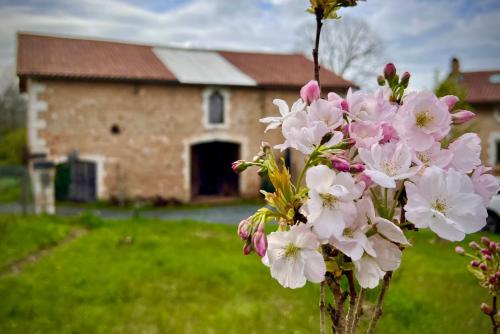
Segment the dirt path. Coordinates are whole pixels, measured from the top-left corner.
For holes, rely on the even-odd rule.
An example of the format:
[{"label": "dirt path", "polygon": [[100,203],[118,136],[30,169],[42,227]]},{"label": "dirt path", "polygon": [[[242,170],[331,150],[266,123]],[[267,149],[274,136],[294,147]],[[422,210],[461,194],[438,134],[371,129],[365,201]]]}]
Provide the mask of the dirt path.
[{"label": "dirt path", "polygon": [[81,228],[75,228],[69,232],[67,236],[56,244],[37,250],[25,257],[7,265],[6,267],[0,268],[0,276],[13,275],[19,275],[27,265],[34,263],[45,257],[49,255],[57,248],[69,243],[78,238],[88,233],[88,230]]}]

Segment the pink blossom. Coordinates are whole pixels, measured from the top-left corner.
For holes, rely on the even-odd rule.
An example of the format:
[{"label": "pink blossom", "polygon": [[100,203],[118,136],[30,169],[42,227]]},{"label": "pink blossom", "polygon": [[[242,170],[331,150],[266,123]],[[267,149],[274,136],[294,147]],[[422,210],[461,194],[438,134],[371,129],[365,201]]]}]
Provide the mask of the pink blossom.
[{"label": "pink blossom", "polygon": [[491,168],[480,165],[474,171],[471,177],[472,182],[474,187],[474,191],[483,198],[483,201],[485,205],[489,204],[492,198],[499,190],[499,182],[496,177],[489,173],[487,173],[491,171]]},{"label": "pink blossom", "polygon": [[467,110],[460,110],[452,114],[452,118],[453,124],[462,124],[467,122],[471,120],[476,117],[475,113],[472,112]]},{"label": "pink blossom", "polygon": [[452,95],[448,95],[441,97],[440,100],[445,103],[448,107],[449,110],[452,110],[453,108],[459,100],[460,99],[456,96]]},{"label": "pink blossom", "polygon": [[454,168],[456,170],[463,173],[468,173],[472,172],[475,167],[481,164],[480,156],[481,148],[481,141],[477,134],[473,133],[466,133],[461,136],[449,145],[449,150],[453,153],[453,157],[448,167]]},{"label": "pink blossom", "polygon": [[434,141],[443,139],[450,132],[451,117],[446,104],[438,99],[432,92],[424,91],[423,92],[415,93],[409,95],[404,99],[403,104],[397,114],[395,125],[399,135],[412,148],[417,151],[423,151],[429,149],[432,145]]},{"label": "pink blossom", "polygon": [[247,219],[245,219],[241,221],[238,227],[238,234],[242,240],[246,240],[249,239],[251,234],[250,234],[252,226],[250,221]]},{"label": "pink blossom", "polygon": [[391,124],[384,122],[382,123],[381,124],[383,137],[380,141],[380,145],[388,142],[392,140],[398,140],[399,138],[397,132]]},{"label": "pink blossom", "polygon": [[397,107],[389,102],[386,88],[380,88],[373,93],[367,93],[359,91],[353,92],[349,90],[346,98],[349,109],[349,114],[354,121],[366,121],[375,123],[386,122],[391,122],[395,115]]},{"label": "pink blossom", "polygon": [[383,145],[375,144],[369,149],[359,148],[359,155],[361,159],[366,165],[366,170],[363,172],[370,177],[377,184],[385,188],[396,188],[396,181],[405,179],[414,176],[420,168],[420,166],[411,167],[412,159],[410,149],[403,143],[391,142]]},{"label": "pink blossom", "polygon": [[303,101],[309,104],[318,99],[319,99],[320,95],[320,88],[317,81],[313,80],[312,80],[302,87],[300,91],[300,95]]},{"label": "pink blossom", "polygon": [[315,122],[323,122],[329,130],[333,130],[341,126],[344,122],[343,115],[343,111],[335,105],[335,103],[322,99],[316,99],[308,108],[308,121],[312,123]]},{"label": "pink blossom", "polygon": [[376,125],[368,122],[359,121],[357,122],[352,122],[349,127],[350,133],[351,138],[355,139],[356,143],[355,146],[358,148],[370,148],[374,144],[379,142],[383,137],[383,131],[382,127]]},{"label": "pink blossom", "polygon": [[450,162],[453,157],[453,153],[449,150],[445,149],[441,149],[441,144],[438,142],[434,142],[430,148],[424,151],[418,152],[419,151],[414,152],[413,157],[413,161],[418,165],[422,165],[428,167],[433,165],[441,168],[445,168]]}]

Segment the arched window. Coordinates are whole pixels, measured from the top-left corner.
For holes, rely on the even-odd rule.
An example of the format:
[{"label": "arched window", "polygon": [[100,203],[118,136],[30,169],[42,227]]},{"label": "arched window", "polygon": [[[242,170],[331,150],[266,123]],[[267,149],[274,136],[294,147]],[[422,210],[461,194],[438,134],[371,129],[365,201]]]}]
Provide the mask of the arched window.
[{"label": "arched window", "polygon": [[224,98],[220,92],[219,91],[215,91],[210,94],[209,101],[209,115],[208,119],[210,124],[223,124],[224,122]]}]

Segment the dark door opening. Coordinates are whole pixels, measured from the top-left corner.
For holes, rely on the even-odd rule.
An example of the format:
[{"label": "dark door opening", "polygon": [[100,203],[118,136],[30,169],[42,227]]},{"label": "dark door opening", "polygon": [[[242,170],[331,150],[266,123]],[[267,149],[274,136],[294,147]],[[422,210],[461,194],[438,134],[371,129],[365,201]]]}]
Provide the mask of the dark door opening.
[{"label": "dark door opening", "polygon": [[55,182],[56,200],[65,201],[88,202],[96,201],[96,167],[95,163],[91,162],[77,160],[73,160],[69,162],[57,165]]},{"label": "dark door opening", "polygon": [[239,176],[231,168],[231,163],[239,159],[240,153],[240,144],[221,142],[211,142],[191,146],[191,182],[192,196],[237,196],[239,193]]}]

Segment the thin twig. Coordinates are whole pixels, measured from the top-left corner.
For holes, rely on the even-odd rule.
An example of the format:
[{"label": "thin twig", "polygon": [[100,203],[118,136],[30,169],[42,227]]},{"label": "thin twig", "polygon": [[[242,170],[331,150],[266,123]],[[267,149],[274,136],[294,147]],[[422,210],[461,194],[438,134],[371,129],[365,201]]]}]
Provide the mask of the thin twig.
[{"label": "thin twig", "polygon": [[316,20],[316,33],[315,46],[312,52],[314,63],[314,77],[320,87],[320,69],[318,55],[319,57],[319,48],[320,36],[323,23],[322,24],[323,13],[323,9],[321,8],[317,8],[315,12]]},{"label": "thin twig", "polygon": [[351,333],[352,328],[351,326],[353,322],[353,318],[355,314],[355,311],[357,295],[354,279],[353,272],[348,270],[345,274],[348,280],[349,286],[349,306],[348,313],[345,326],[345,333]]},{"label": "thin twig", "polygon": [[325,285],[325,281],[320,282],[320,300],[319,304],[320,312],[320,333],[322,334],[326,334],[325,319]]},{"label": "thin twig", "polygon": [[366,294],[366,289],[361,288],[357,301],[355,314],[353,319],[353,323],[351,327],[351,332],[347,334],[356,334],[358,324],[361,317],[363,313],[363,305]]},{"label": "thin twig", "polygon": [[497,334],[497,331],[500,326],[495,319],[495,315],[497,314],[497,297],[495,296],[493,296],[492,303],[493,310],[490,315],[489,314],[492,324],[492,332],[493,334]]},{"label": "thin twig", "polygon": [[390,281],[392,277],[392,271],[388,271],[385,275],[383,279],[383,284],[380,291],[375,309],[373,312],[372,318],[369,325],[367,332],[367,334],[371,334],[375,333],[375,328],[377,324],[378,321],[382,315],[383,311],[383,304],[386,292],[388,289]]}]

